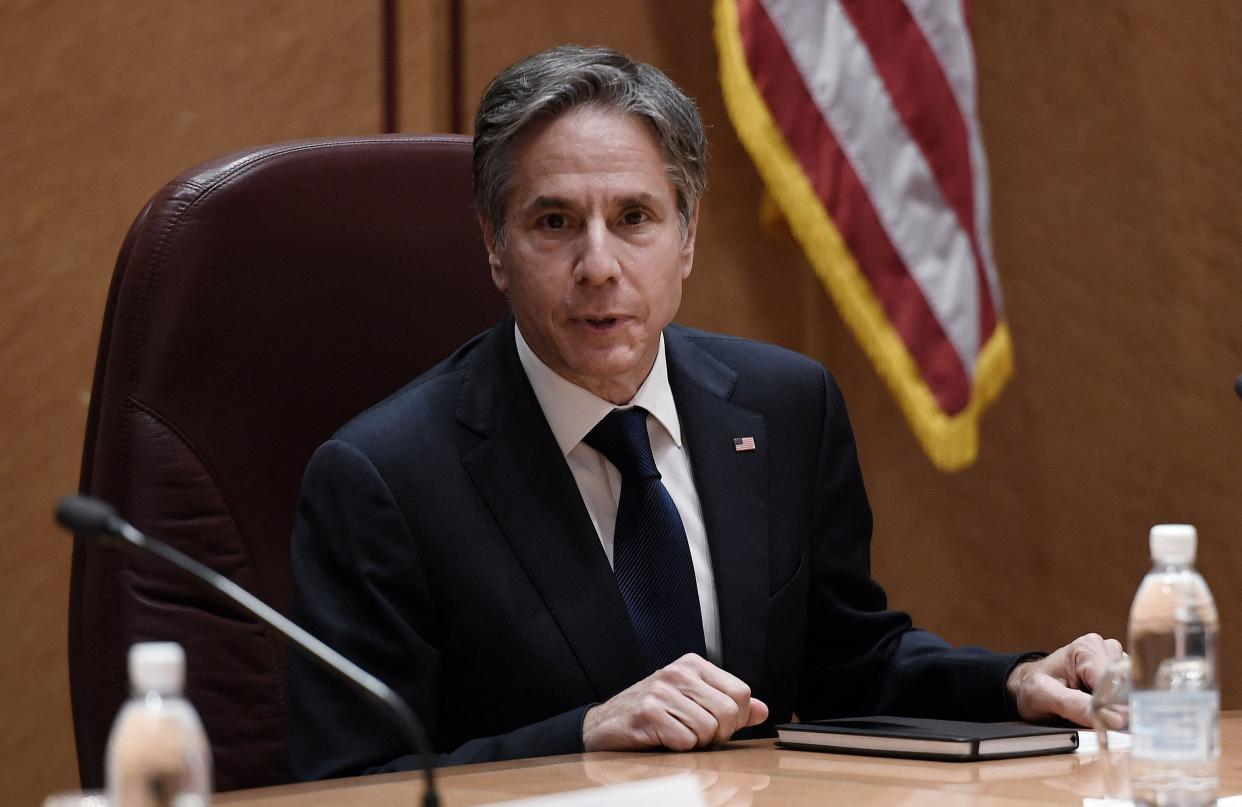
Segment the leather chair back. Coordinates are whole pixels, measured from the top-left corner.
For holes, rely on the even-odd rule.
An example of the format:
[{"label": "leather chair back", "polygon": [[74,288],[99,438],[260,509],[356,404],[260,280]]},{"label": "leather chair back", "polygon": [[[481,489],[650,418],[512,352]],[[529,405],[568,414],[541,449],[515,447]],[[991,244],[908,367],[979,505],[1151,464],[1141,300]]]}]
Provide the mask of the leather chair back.
[{"label": "leather chair back", "polygon": [[[290,600],[289,541],[301,473],[312,451],[350,417],[386,396],[503,315],[505,302],[492,285],[470,193],[470,140],[460,136],[377,136],[287,143],[236,153],[192,168],[160,189],[133,223],[117,261],[105,312],[85,439],[80,489],[108,500],[135,525],[205,563],[284,612]],[[187,692],[202,716],[213,747],[218,791],[287,781],[284,752],[284,643],[171,566],[80,538],[75,539],[70,602],[71,695],[82,785],[101,786],[107,735],[116,711],[127,696],[126,653],[134,640],[177,640],[186,647],[188,661]]]}]

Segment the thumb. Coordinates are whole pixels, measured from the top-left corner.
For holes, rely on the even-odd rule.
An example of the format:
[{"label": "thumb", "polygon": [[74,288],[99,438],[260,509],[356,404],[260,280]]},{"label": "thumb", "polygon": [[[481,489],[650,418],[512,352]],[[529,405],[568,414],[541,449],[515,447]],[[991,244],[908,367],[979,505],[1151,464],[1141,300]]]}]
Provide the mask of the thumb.
[{"label": "thumb", "polygon": [[1056,682],[1052,691],[1047,692],[1047,701],[1048,711],[1058,716],[1073,722],[1081,726],[1091,726],[1090,709],[1091,697],[1084,692],[1066,687]]},{"label": "thumb", "polygon": [[763,723],[768,718],[769,712],[769,708],[763,701],[752,697],[750,700],[750,709],[748,718],[745,726],[749,727]]}]

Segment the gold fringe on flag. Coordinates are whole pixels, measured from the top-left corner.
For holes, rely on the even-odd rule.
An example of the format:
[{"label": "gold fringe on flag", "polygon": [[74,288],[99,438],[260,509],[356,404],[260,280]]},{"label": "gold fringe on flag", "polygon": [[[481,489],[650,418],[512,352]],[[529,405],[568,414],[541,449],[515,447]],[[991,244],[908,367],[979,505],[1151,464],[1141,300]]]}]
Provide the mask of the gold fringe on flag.
[{"label": "gold fringe on flag", "polygon": [[715,37],[720,59],[720,77],[727,110],[740,139],[756,165],[768,191],[847,324],[890,389],[927,456],[941,471],[958,471],[972,464],[978,456],[978,424],[983,409],[997,397],[1013,372],[1012,346],[1007,325],[1001,320],[979,353],[969,406],[955,415],[946,414],[939,406],[902,339],[888,319],[852,255],[772,117],[749,71],[741,40],[736,0],[715,0]]}]

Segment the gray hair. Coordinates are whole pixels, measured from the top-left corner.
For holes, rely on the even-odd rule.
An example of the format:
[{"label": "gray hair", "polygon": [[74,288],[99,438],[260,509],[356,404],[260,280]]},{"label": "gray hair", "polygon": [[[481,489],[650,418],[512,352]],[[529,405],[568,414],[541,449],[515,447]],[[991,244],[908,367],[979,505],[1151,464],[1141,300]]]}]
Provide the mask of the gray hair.
[{"label": "gray hair", "polygon": [[515,145],[520,134],[534,122],[554,119],[578,107],[591,106],[644,118],[651,124],[663,150],[666,172],[676,192],[678,214],[683,236],[687,233],[689,222],[706,187],[706,136],[696,105],[661,70],[606,47],[560,46],[532,55],[499,73],[486,88],[475,115],[473,145],[473,188],[478,212],[492,222],[498,247],[505,244],[505,204],[512,189]]}]

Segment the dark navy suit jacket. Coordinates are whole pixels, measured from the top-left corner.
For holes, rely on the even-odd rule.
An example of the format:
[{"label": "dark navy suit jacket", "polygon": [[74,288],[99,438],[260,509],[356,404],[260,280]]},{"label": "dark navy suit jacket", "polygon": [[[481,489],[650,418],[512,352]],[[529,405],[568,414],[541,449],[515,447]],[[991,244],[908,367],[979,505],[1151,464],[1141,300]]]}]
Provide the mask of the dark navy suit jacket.
[{"label": "dark navy suit jacket", "polygon": [[[293,539],[294,616],[306,628],[396,689],[423,718],[445,764],[581,751],[581,721],[588,706],[603,701],[644,677],[641,655],[613,576],[580,494],[518,360],[510,317],[383,402],[354,419],[318,450],[306,470]],[[665,332],[670,379],[705,520],[718,596],[724,665],[772,708],[764,733],[796,712],[801,719],[887,713],[993,720],[1015,718],[1003,680],[1018,657],[949,646],[937,636],[914,628],[905,613],[887,610],[885,595],[869,574],[871,515],[842,396],[825,368],[798,354],[766,344],[670,326]],[[294,653],[288,661],[289,755],[295,776],[315,778],[412,767],[416,760],[384,717]],[[756,451],[736,452],[734,437],[754,437]]]}]

